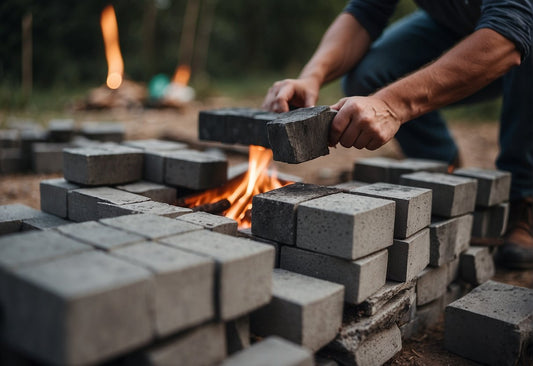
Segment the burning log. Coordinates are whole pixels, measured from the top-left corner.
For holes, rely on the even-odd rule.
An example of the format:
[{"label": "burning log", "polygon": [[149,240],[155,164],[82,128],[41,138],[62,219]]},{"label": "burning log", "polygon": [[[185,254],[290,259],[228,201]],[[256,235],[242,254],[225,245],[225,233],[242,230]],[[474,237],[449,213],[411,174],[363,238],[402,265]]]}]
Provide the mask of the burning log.
[{"label": "burning log", "polygon": [[207,203],[191,208],[195,212],[199,212],[197,211],[205,212],[213,214],[221,214],[225,211],[229,209],[231,206],[230,200],[226,199],[222,199],[218,201],[213,203]]}]

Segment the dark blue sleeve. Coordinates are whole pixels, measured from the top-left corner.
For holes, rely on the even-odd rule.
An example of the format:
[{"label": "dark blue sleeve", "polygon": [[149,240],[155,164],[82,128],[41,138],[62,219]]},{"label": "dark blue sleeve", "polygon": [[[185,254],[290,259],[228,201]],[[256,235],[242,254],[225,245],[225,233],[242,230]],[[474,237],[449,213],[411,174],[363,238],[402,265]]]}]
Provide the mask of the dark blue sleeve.
[{"label": "dark blue sleeve", "polygon": [[524,60],[528,55],[531,50],[533,30],[533,4],[532,0],[484,0],[481,9],[481,16],[475,29],[487,28],[492,29],[513,42]]},{"label": "dark blue sleeve", "polygon": [[373,40],[379,37],[385,27],[399,0],[350,0],[344,10],[344,11],[353,15],[368,32]]}]

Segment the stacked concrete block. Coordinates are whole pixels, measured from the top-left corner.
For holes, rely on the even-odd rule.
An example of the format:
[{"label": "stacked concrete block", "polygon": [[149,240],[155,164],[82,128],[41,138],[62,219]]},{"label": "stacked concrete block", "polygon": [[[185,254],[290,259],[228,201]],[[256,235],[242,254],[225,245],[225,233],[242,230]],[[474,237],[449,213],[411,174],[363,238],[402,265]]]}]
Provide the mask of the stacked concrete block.
[{"label": "stacked concrete block", "polygon": [[166,204],[166,203],[151,201],[145,201],[134,203],[122,205],[104,202],[97,202],[97,218],[108,218],[112,217],[142,213],[173,218],[186,214],[191,213],[192,209]]},{"label": "stacked concrete block", "polygon": [[70,143],[52,143],[46,142],[44,143],[36,143],[32,144],[32,168],[34,172],[44,174],[63,172],[63,150],[72,146]]},{"label": "stacked concrete block", "polygon": [[150,272],[142,268],[111,257],[100,252],[90,251],[29,266],[20,267],[8,272],[5,290],[11,296],[4,297],[2,306],[5,316],[2,329],[2,337],[8,344],[44,362],[52,364],[87,364],[101,362],[148,343],[153,336],[153,328],[148,300],[150,293]]},{"label": "stacked concrete block", "polygon": [[449,219],[445,219],[434,217],[432,223],[429,227],[430,231],[430,264],[433,266],[440,266],[450,262],[469,247],[470,235],[472,227],[473,218],[471,214],[464,215]]},{"label": "stacked concrete block", "polygon": [[447,287],[448,274],[446,265],[433,268],[428,267],[418,275],[416,288],[417,298],[417,305],[419,306],[427,304],[438,299],[445,294]]},{"label": "stacked concrete block", "polygon": [[402,184],[416,187],[433,189],[432,214],[441,217],[453,217],[465,214],[474,211],[476,199],[477,185],[477,181],[474,179],[452,175],[438,173],[419,172],[415,173],[402,175],[400,182]]},{"label": "stacked concrete block", "polygon": [[4,205],[0,206],[0,235],[2,235],[17,232],[21,230],[23,220],[37,217],[41,216],[41,212],[25,205],[19,204],[12,204],[10,205]]},{"label": "stacked concrete block", "polygon": [[116,186],[115,188],[128,192],[144,196],[149,198],[154,201],[170,204],[175,204],[177,197],[177,193],[176,188],[167,186],[160,184],[151,182],[143,181],[139,181],[133,183],[122,185]]},{"label": "stacked concrete block", "polygon": [[185,149],[187,148],[187,145],[184,143],[154,139],[146,139],[142,140],[131,140],[125,141],[121,144],[128,146],[146,151],[171,151]]},{"label": "stacked concrete block", "polygon": [[142,365],[153,366],[180,365],[201,366],[218,364],[226,358],[226,341],[224,329],[224,325],[220,323],[209,323],[169,338],[161,344],[157,344],[142,350],[135,354],[127,358],[126,365]]},{"label": "stacked concrete block", "polygon": [[253,235],[289,245],[294,245],[296,240],[296,211],[299,205],[312,199],[339,192],[336,189],[301,183],[296,183],[287,186],[263,193],[254,196],[252,207],[252,231]]},{"label": "stacked concrete block", "polygon": [[56,216],[42,212],[37,216],[32,218],[24,219],[22,220],[21,231],[42,230],[54,228],[69,224],[72,222]]},{"label": "stacked concrete block", "polygon": [[178,150],[171,152],[165,153],[165,160],[164,179],[166,184],[178,186],[196,190],[214,188],[223,185],[227,179],[227,163],[226,159],[215,156],[205,153],[193,150]]},{"label": "stacked concrete block", "polygon": [[359,159],[354,166],[353,180],[371,183],[381,182],[395,184],[401,184],[400,179],[401,175],[422,171],[446,173],[448,168],[446,163],[439,161],[420,159],[414,159],[410,158],[401,160],[381,157]]},{"label": "stacked concrete block", "polygon": [[125,132],[125,128],[122,123],[106,122],[84,122],[81,126],[80,131],[81,135],[87,138],[92,140],[96,140],[104,142],[114,142],[118,143],[124,141]]},{"label": "stacked concrete block", "polygon": [[269,142],[273,152],[273,156],[274,160],[290,163],[299,163],[314,159],[321,156],[329,154],[328,141],[328,137],[331,124],[337,112],[326,106],[318,106],[320,107],[302,108],[285,113],[278,118],[267,125]]},{"label": "stacked concrete block", "polygon": [[359,181],[347,181],[349,182],[340,183],[329,187],[331,187],[337,189],[344,192],[349,192],[353,190],[370,184],[370,183],[363,182]]},{"label": "stacked concrete block", "polygon": [[256,309],[268,303],[271,299],[272,283],[272,270],[274,262],[274,249],[268,245],[244,239],[203,230],[169,237],[159,240],[162,243],[214,259],[217,266],[216,294],[217,308],[217,317],[225,321],[235,319]]},{"label": "stacked concrete block", "polygon": [[491,207],[499,204],[508,201],[511,181],[511,173],[497,170],[473,168],[463,168],[454,171],[454,175],[475,179],[477,180],[476,206],[487,207]]},{"label": "stacked concrete block", "polygon": [[132,233],[139,235],[152,240],[159,239],[179,234],[186,233],[193,231],[202,230],[201,226],[192,224],[166,217],[146,214],[134,214],[99,220],[101,223],[113,227]]},{"label": "stacked concrete block", "polygon": [[475,289],[469,294],[454,302],[446,308],[445,317],[445,333],[444,344],[448,350],[459,355],[483,364],[492,365],[506,365],[531,364],[531,335],[533,327],[533,290],[491,281],[489,281]]},{"label": "stacked concrete block", "polygon": [[165,336],[199,324],[213,318],[215,314],[214,303],[214,260],[171,247],[155,243],[145,242],[124,247],[113,251],[113,255],[145,268],[153,273],[153,282],[154,286],[153,295],[150,300],[154,312],[156,333],[160,336]]},{"label": "stacked concrete block", "polygon": [[337,193],[307,201],[299,205],[297,215],[297,226],[296,245],[301,248],[339,257],[354,260],[379,251],[392,245],[395,214],[395,205],[393,201],[341,193]]},{"label": "stacked concrete block", "polygon": [[406,239],[394,239],[393,244],[388,251],[388,255],[387,278],[391,280],[405,282],[415,278],[429,264],[430,256],[430,230],[426,228]]},{"label": "stacked concrete block", "polygon": [[120,230],[94,221],[87,221],[87,222],[64,225],[56,228],[56,230],[64,235],[88,244],[98,249],[109,251],[129,245],[145,241],[145,238],[139,235]]},{"label": "stacked concrete block", "polygon": [[75,148],[65,149],[63,157],[65,179],[73,182],[79,184],[94,186],[99,185],[116,185],[140,180],[142,178],[143,158],[142,151],[128,147],[116,145],[101,145],[85,148]]},{"label": "stacked concrete block", "polygon": [[287,246],[281,247],[280,262],[280,267],[287,270],[309,276],[344,285],[345,289],[345,302],[353,304],[358,304],[362,302],[384,285],[386,281],[387,265],[387,250],[382,250],[354,261]]},{"label": "stacked concrete block", "polygon": [[250,346],[250,340],[251,336],[250,331],[250,315],[246,315],[241,317],[234,320],[229,321],[225,323],[226,332],[227,350],[228,355],[235,353],[244,349]]},{"label": "stacked concrete block", "polygon": [[246,366],[250,365],[263,366],[273,365],[282,366],[310,366],[314,365],[313,356],[311,352],[307,349],[296,345],[286,340],[275,336],[271,336],[257,343],[245,350],[239,352],[233,355],[220,364],[223,366]]},{"label": "stacked concrete block", "polygon": [[19,131],[14,129],[9,129],[11,130],[0,130],[0,147],[1,149],[8,148],[15,148],[20,147],[20,140]]},{"label": "stacked concrete block", "polygon": [[223,216],[216,215],[204,212],[194,212],[188,213],[179,216],[178,220],[183,221],[202,226],[205,229],[209,230],[223,234],[235,236],[237,235],[237,231],[238,225],[236,221],[230,218]]},{"label": "stacked concrete block", "polygon": [[73,221],[79,222],[99,219],[98,202],[104,202],[119,205],[123,205],[142,202],[150,200],[146,197],[134,194],[108,187],[94,187],[90,188],[82,188],[68,191],[68,195],[67,204],[68,218]]},{"label": "stacked concrete block", "polygon": [[63,143],[70,142],[74,137],[76,132],[75,123],[73,119],[54,119],[49,121],[48,126],[48,136],[50,141],[54,142]]},{"label": "stacked concrete block", "polygon": [[81,188],[80,186],[69,182],[62,178],[44,180],[40,182],[40,194],[41,210],[48,213],[55,215],[62,218],[68,218],[68,193],[73,190]]},{"label": "stacked concrete block", "polygon": [[17,147],[11,148],[0,148],[0,174],[10,174],[20,172],[23,170],[23,158],[21,149]]},{"label": "stacked concrete block", "polygon": [[235,143],[246,145],[256,145],[270,148],[267,131],[267,124],[280,116],[277,114],[258,109],[244,108],[228,108],[224,109],[200,111],[199,118],[198,134],[200,139],[234,144]]},{"label": "stacked concrete block", "polygon": [[388,281],[377,291],[357,306],[357,311],[368,317],[376,314],[389,303],[393,302],[398,298],[407,296],[416,299],[415,292],[416,280],[412,280],[408,282],[398,282]]},{"label": "stacked concrete block", "polygon": [[460,255],[460,275],[463,280],[474,285],[482,284],[493,277],[495,273],[494,261],[491,253],[488,247],[471,247]]},{"label": "stacked concrete block", "polygon": [[473,219],[472,236],[478,238],[497,238],[503,235],[506,232],[509,215],[509,202],[504,202],[491,207],[485,208],[477,207],[473,214]]},{"label": "stacked concrete block", "polygon": [[20,135],[21,151],[23,170],[27,170],[31,169],[32,165],[32,148],[33,144],[38,143],[43,143],[48,141],[48,132],[44,130],[39,126],[29,129],[21,130]]},{"label": "stacked concrete block", "polygon": [[341,324],[342,319],[344,292],[343,286],[333,283],[275,268],[273,275],[272,299],[270,303],[252,314],[251,319],[251,329],[253,334],[260,336],[277,335],[315,351],[321,348],[334,339]]}]

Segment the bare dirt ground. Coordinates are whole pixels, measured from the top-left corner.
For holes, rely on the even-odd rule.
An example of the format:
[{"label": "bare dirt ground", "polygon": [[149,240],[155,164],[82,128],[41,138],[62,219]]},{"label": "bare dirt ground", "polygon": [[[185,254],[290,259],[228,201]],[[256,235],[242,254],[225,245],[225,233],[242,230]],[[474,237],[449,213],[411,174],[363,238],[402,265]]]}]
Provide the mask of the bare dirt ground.
[{"label": "bare dirt ground", "polygon": [[[229,106],[244,106],[257,107],[256,103],[251,102],[239,105],[228,99],[214,99],[203,103],[192,104],[181,110],[143,110],[133,111],[117,110],[93,112],[76,112],[71,115],[77,122],[88,121],[123,121],[127,131],[127,139],[156,138],[164,138],[185,141],[197,146],[197,118],[199,110]],[[354,162],[360,157],[378,156],[401,157],[401,152],[396,143],[393,141],[375,152],[341,148],[332,149],[330,155],[297,165],[274,163],[280,172],[288,173],[301,177],[304,182],[327,185],[349,180]],[[459,121],[449,124],[460,148],[464,166],[492,168],[498,151],[497,137],[498,133],[498,124],[491,122],[462,123]],[[405,342],[402,351],[389,361],[388,365],[477,365],[448,352],[443,348],[444,324],[442,320],[428,331],[422,337]],[[58,174],[48,175],[21,174],[17,175],[0,176],[0,205],[15,203],[23,203],[39,209],[39,184],[40,180],[62,176]],[[517,272],[498,269],[495,280],[525,287],[533,288],[533,270]],[[227,155],[231,165],[247,161],[246,151],[244,147],[229,147],[218,144],[210,144],[210,147],[220,147]]]}]

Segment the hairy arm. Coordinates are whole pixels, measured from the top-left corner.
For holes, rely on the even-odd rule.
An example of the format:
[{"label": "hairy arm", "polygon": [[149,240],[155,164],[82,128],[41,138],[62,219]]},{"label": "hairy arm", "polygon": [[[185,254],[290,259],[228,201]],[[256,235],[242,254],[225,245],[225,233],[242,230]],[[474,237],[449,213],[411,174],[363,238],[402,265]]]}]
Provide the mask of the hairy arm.
[{"label": "hairy arm", "polygon": [[354,146],[360,149],[365,147],[371,150],[377,149],[394,137],[401,124],[426,113],[452,103],[472,94],[506,73],[509,69],[520,64],[520,54],[514,43],[493,30],[484,28],[476,31],[463,40],[434,62],[411,74],[385,87],[369,97],[356,97],[344,98],[332,107],[339,111],[332,124],[329,143],[333,146],[340,142],[345,147]]}]

